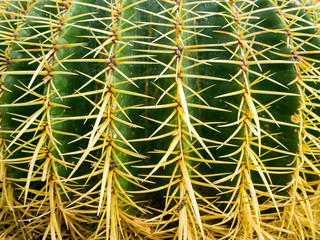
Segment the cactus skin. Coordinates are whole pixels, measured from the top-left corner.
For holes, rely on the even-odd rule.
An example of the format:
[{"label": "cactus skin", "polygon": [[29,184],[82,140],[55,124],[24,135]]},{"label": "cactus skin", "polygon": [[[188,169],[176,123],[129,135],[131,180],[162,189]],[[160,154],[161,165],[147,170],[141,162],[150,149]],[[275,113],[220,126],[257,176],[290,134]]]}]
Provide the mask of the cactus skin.
[{"label": "cactus skin", "polygon": [[320,49],[318,5],[316,1],[260,0],[252,1],[178,0],[174,1],[134,0],[8,0],[0,2],[1,151],[0,170],[0,239],[233,239],[320,239],[319,189],[320,124],[319,71]]}]

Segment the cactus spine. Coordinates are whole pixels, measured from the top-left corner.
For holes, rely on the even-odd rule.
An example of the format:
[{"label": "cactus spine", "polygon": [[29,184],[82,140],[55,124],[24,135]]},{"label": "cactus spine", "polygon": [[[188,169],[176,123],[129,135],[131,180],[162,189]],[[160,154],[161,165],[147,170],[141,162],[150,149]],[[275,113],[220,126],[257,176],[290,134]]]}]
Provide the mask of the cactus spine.
[{"label": "cactus spine", "polygon": [[319,191],[319,157],[320,153],[319,106],[319,20],[318,5],[315,1],[233,0],[227,1],[157,0],[35,0],[0,0],[0,71],[1,83],[0,238],[5,239],[271,239],[316,239],[320,238]]}]

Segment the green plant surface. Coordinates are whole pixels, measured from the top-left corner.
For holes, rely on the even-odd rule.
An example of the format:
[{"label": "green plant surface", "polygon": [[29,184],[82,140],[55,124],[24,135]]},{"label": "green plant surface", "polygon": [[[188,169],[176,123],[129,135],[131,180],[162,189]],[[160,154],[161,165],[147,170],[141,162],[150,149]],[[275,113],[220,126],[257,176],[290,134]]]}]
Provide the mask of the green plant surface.
[{"label": "green plant surface", "polygon": [[1,80],[0,107],[1,114],[0,169],[0,239],[175,239],[180,240],[207,239],[320,239],[319,191],[320,121],[319,65],[320,61],[319,8],[317,1],[261,0],[174,0],[7,0],[0,2],[0,73]]}]

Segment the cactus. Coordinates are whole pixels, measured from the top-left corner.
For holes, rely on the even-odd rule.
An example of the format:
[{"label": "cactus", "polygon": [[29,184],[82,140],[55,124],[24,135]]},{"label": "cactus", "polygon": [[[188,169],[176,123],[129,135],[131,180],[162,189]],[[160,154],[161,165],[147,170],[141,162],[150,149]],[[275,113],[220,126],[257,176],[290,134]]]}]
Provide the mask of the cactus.
[{"label": "cactus", "polygon": [[320,148],[320,100],[318,87],[320,62],[319,5],[316,1],[290,0],[222,0],[160,0],[6,0],[0,2],[1,143],[0,148],[0,239],[209,239],[320,239],[320,170],[319,166]]}]

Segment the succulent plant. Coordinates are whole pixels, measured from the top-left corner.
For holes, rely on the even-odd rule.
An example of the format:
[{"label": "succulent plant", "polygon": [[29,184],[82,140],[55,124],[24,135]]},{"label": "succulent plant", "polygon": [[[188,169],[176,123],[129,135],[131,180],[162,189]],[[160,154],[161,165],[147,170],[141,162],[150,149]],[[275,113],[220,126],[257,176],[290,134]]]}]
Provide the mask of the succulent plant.
[{"label": "succulent plant", "polygon": [[320,69],[320,25],[319,5],[316,1],[294,0],[139,0],[2,0],[0,4],[0,71],[1,83],[0,106],[1,115],[0,176],[0,239],[189,239],[320,239],[320,234],[320,111],[319,83]]}]

